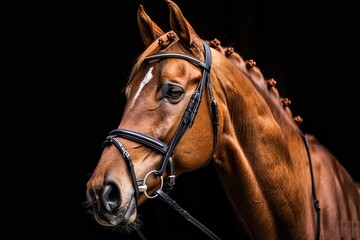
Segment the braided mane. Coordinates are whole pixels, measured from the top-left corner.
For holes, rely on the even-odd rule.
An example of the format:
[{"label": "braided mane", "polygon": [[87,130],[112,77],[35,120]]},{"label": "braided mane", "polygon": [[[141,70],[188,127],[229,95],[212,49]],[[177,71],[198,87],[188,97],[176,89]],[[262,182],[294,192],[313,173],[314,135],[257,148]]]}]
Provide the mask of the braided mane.
[{"label": "braided mane", "polygon": [[267,103],[273,113],[274,117],[278,122],[284,120],[291,120],[290,124],[294,125],[295,121],[297,128],[303,120],[299,115],[294,117],[290,108],[291,101],[287,98],[282,98],[279,93],[276,87],[276,82],[274,78],[265,79],[259,68],[256,66],[256,62],[252,59],[248,60],[244,60],[239,53],[235,52],[233,47],[223,47],[217,38],[207,42],[211,47],[215,49],[231,61],[251,82]]},{"label": "braided mane", "polygon": [[[228,47],[222,46],[220,41],[216,38],[210,41],[206,41],[210,47],[214,48],[228,59],[247,77],[263,98],[268,105],[278,123],[285,121],[289,122],[291,126],[299,127],[303,120],[299,115],[295,116],[294,117],[290,108],[291,103],[291,99],[281,97],[277,88],[276,87],[277,82],[274,78],[265,79],[259,68],[256,66],[256,62],[252,59],[244,60],[239,53],[235,51],[233,47]],[[129,77],[129,81],[131,81],[132,77],[137,71],[141,65],[145,57],[160,50],[164,50],[179,40],[177,36],[173,31],[169,31],[158,38],[158,39],[148,46],[146,50],[138,57]]]}]

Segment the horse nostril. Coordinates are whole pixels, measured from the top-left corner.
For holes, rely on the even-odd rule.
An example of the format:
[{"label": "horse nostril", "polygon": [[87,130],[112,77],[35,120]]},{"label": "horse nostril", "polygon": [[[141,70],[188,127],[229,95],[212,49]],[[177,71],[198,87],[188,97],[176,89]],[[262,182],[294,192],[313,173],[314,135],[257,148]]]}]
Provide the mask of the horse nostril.
[{"label": "horse nostril", "polygon": [[107,210],[111,212],[115,210],[120,206],[121,202],[121,193],[119,188],[116,183],[110,181],[106,183],[102,194],[102,198],[104,206]]}]

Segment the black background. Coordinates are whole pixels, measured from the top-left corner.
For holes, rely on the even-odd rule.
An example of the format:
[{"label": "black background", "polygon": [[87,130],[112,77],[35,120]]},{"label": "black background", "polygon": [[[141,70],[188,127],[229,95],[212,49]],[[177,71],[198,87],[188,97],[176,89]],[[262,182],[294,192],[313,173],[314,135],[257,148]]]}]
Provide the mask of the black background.
[{"label": "black background", "polygon": [[[38,90],[31,95],[35,100],[28,107],[39,112],[40,120],[33,114],[29,114],[35,132],[42,128],[40,144],[49,151],[39,157],[46,159],[45,168],[50,170],[51,181],[47,181],[45,193],[53,191],[55,196],[46,201],[51,205],[41,217],[43,223],[49,223],[56,215],[56,223],[47,228],[36,228],[50,236],[63,235],[69,237],[77,236],[81,239],[138,239],[136,234],[125,234],[100,227],[84,207],[86,183],[98,161],[102,142],[110,131],[118,126],[125,101],[120,93],[136,57],[144,50],[137,24],[136,16],[138,5],[143,4],[146,12],[164,31],[168,31],[168,7],[164,0],[144,1],[122,1],[116,4],[93,2],[39,5],[20,24],[23,28],[22,39],[29,39],[22,46],[26,57],[21,61],[32,64],[28,71],[33,80],[29,86]],[[314,134],[324,145],[328,147],[356,180],[360,180],[357,151],[359,130],[357,117],[358,113],[358,56],[359,52],[358,17],[354,6],[347,2],[317,3],[310,1],[282,2],[273,0],[263,1],[233,1],[229,0],[199,1],[178,0],[177,3],[186,17],[200,36],[205,39],[218,38],[224,46],[232,46],[245,59],[254,59],[266,78],[274,78],[281,95],[292,100],[291,109],[295,115],[300,115],[304,120],[302,127],[305,132]],[[183,207],[223,239],[231,239],[234,218],[211,165],[201,170],[179,177],[172,194],[173,198]],[[144,231],[149,239],[206,239],[200,231],[180,217],[158,199],[147,201],[140,209],[144,225]],[[26,83],[21,90],[27,91]],[[21,10],[26,11],[26,6]]]}]

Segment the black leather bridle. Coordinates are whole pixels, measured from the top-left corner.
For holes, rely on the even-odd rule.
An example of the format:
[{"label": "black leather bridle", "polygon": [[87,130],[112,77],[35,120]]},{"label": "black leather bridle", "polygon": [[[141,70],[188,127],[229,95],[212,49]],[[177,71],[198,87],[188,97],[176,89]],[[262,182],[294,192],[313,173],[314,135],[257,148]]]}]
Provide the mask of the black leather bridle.
[{"label": "black leather bridle", "polygon": [[[203,62],[193,57],[187,55],[174,52],[160,52],[146,57],[143,62],[161,59],[173,58],[177,58],[185,60],[203,69],[202,76],[189,102],[178,127],[171,141],[167,144],[153,137],[143,133],[125,129],[115,129],[110,132],[103,144],[103,148],[113,143],[124,157],[131,176],[133,186],[135,190],[135,197],[137,202],[141,191],[149,198],[159,196],[165,202],[171,206],[181,214],[184,218],[193,223],[213,239],[220,239],[184,210],[167,194],[173,187],[175,183],[175,175],[173,174],[172,157],[175,148],[181,139],[187,129],[192,127],[202,99],[203,91],[206,85],[208,86],[211,103],[213,132],[213,144],[212,151],[206,164],[212,159],[216,147],[217,139],[217,134],[219,126],[218,117],[218,107],[213,94],[212,86],[210,81],[211,55],[210,47],[203,40],[204,53],[205,61]],[[136,179],[132,160],[130,155],[121,142],[116,138],[123,138],[137,142],[157,151],[163,155],[162,160],[156,170],[151,171],[141,180]],[[161,181],[161,186],[155,193],[155,195],[149,196],[147,192],[146,180],[149,174],[154,174],[160,177]],[[162,190],[163,186],[163,176],[166,166],[169,172],[165,185],[165,192]]]},{"label": "black leather bridle", "polygon": [[205,85],[207,84],[210,92],[211,100],[212,117],[214,132],[213,148],[209,160],[210,161],[213,155],[216,146],[218,126],[218,113],[217,104],[213,95],[210,80],[211,52],[209,46],[203,41],[205,60],[204,62],[190,56],[173,52],[159,52],[159,53],[147,56],[143,61],[149,61],[157,59],[176,58],[184,59],[197,66],[203,68],[203,72],[202,77],[187,106],[180,123],[169,145],[153,137],[143,133],[125,129],[116,129],[110,132],[104,143],[104,147],[110,144],[114,144],[122,154],[126,162],[132,177],[132,181],[134,186],[136,199],[138,200],[140,194],[138,193],[144,189],[139,188],[139,184],[134,172],[131,158],[128,152],[117,138],[125,138],[142,144],[159,152],[164,155],[158,167],[153,173],[157,176],[163,176],[166,167],[169,166],[169,176],[166,183],[167,188],[170,189],[174,186],[174,177],[172,172],[171,159],[175,148],[188,128],[191,128],[193,124],[198,111]]}]

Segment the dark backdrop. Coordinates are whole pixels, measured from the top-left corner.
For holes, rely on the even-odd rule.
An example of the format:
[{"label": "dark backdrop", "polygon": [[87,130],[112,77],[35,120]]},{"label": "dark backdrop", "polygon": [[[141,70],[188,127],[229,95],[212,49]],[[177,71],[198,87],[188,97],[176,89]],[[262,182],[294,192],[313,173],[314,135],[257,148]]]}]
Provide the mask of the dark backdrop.
[{"label": "dark backdrop", "polygon": [[[92,218],[84,206],[86,183],[98,161],[102,143],[109,131],[117,127],[125,101],[119,93],[127,79],[134,60],[144,49],[137,25],[136,17],[138,5],[142,3],[149,15],[164,31],[168,30],[168,7],[164,0],[145,1],[123,1],[117,4],[90,2],[41,6],[46,11],[37,11],[31,17],[36,20],[32,26],[39,34],[34,40],[39,51],[35,48],[30,51],[41,55],[41,71],[46,70],[45,95],[55,99],[46,108],[56,120],[47,123],[52,135],[51,141],[46,141],[52,151],[46,158],[51,169],[59,169],[62,177],[60,186],[54,187],[60,199],[56,213],[62,216],[50,232],[54,235],[76,236],[80,239],[139,239],[133,234],[125,234],[100,227]],[[328,2],[323,4],[307,1],[286,2],[270,0],[266,1],[233,1],[229,0],[191,1],[178,0],[176,2],[199,35],[205,39],[218,38],[224,46],[231,45],[246,59],[254,59],[266,78],[275,78],[281,95],[290,98],[294,115],[300,115],[304,120],[302,125],[304,132],[313,133],[344,165],[356,180],[360,180],[357,151],[359,129],[357,120],[358,100],[357,84],[359,80],[357,58],[359,51],[358,23],[355,7],[348,3]],[[179,177],[172,195],[177,202],[223,239],[231,239],[230,232],[234,224],[234,218],[213,170],[211,165],[194,173]],[[140,209],[144,225],[144,231],[149,239],[203,239],[203,234],[190,223],[181,218],[158,199],[147,201]]]}]

